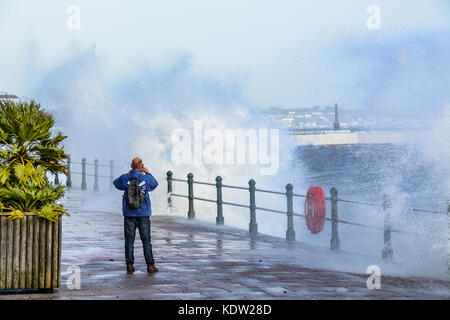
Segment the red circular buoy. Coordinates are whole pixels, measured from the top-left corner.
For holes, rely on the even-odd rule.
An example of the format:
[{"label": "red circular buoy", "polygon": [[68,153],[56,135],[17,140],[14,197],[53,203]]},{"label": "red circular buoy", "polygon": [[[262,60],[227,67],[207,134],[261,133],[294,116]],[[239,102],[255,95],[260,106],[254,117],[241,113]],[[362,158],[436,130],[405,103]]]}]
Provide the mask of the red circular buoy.
[{"label": "red circular buoy", "polygon": [[306,222],[307,226],[311,233],[316,234],[323,230],[325,224],[326,210],[325,200],[325,196],[324,192],[322,188],[317,186],[310,186],[307,193],[305,203],[305,210]]}]

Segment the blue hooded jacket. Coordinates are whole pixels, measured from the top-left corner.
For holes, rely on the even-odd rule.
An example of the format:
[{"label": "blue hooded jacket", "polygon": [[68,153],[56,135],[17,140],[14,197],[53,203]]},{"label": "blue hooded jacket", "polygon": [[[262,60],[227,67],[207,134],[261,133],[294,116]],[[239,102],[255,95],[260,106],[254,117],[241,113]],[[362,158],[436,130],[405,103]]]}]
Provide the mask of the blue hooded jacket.
[{"label": "blue hooded jacket", "polygon": [[[125,196],[123,196],[122,204],[123,216],[128,217],[144,217],[151,216],[151,203],[149,195],[149,192],[154,190],[158,185],[158,183],[154,177],[149,173],[141,177],[138,181],[141,188],[145,195],[145,200],[138,209],[130,209],[126,203]],[[128,187],[130,180],[127,173],[122,175],[116,179],[113,183],[116,189],[120,190],[125,191]],[[140,176],[143,172],[132,170],[130,174],[132,178],[136,178]]]}]

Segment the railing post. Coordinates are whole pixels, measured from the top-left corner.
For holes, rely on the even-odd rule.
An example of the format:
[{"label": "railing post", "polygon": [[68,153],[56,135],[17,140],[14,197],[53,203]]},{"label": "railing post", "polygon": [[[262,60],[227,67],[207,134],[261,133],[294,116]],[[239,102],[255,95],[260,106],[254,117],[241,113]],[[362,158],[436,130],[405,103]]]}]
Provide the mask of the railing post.
[{"label": "railing post", "polygon": [[172,208],[172,201],[171,197],[172,191],[172,184],[173,174],[171,171],[167,171],[167,195],[168,207],[171,208]]},{"label": "railing post", "polygon": [[217,176],[216,179],[217,199],[216,204],[217,202],[217,210],[216,225],[224,225],[223,209],[222,190],[222,178],[219,176]]},{"label": "railing post", "polygon": [[110,160],[110,191],[113,191],[114,189],[113,180],[114,182],[114,161],[112,160]]},{"label": "railing post", "polygon": [[188,214],[188,220],[195,219],[194,202],[193,184],[194,182],[193,177],[194,177],[192,173],[190,173],[187,175],[188,181],[187,179],[188,185],[188,199],[189,203]]},{"label": "railing post", "polygon": [[71,176],[71,157],[69,156],[67,160],[67,176],[66,185],[69,189],[70,188],[72,187]]},{"label": "railing post", "polygon": [[293,219],[293,187],[290,183],[286,185],[287,206],[287,223],[286,240],[289,241],[295,241],[295,235]]},{"label": "railing post", "polygon": [[385,213],[384,222],[384,247],[382,251],[382,257],[387,260],[392,259],[393,255],[393,250],[391,246],[391,200],[389,196],[384,194],[383,199],[383,209]]},{"label": "railing post", "polygon": [[337,189],[333,187],[330,191],[331,197],[330,196],[331,208],[331,214],[332,232],[332,236],[330,242],[330,249],[333,250],[339,250],[340,248],[340,241],[338,235],[338,209],[337,205],[338,193]]},{"label": "railing post", "polygon": [[84,190],[82,191],[87,190],[86,177],[86,158],[82,158],[82,178],[81,189]]},{"label": "railing post", "polygon": [[59,181],[58,173],[55,173],[54,184],[56,186],[58,186],[60,184]]},{"label": "railing post", "polygon": [[249,208],[250,206],[250,214],[249,233],[253,235],[254,235],[258,233],[258,231],[256,219],[256,211],[255,190],[255,182],[252,178],[249,182],[250,203]]},{"label": "railing post", "polygon": [[94,191],[97,192],[99,191],[98,178],[98,165],[99,161],[100,160],[96,159],[94,161]]}]

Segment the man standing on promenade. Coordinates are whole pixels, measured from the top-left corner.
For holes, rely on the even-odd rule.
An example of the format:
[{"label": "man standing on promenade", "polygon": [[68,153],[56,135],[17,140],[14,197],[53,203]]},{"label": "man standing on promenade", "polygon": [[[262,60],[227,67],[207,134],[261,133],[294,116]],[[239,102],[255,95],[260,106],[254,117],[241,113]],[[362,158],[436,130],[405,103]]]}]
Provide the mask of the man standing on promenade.
[{"label": "man standing on promenade", "polygon": [[125,257],[127,269],[127,273],[131,274],[135,271],[134,266],[134,245],[136,229],[138,227],[141,240],[143,244],[143,249],[148,273],[152,273],[158,271],[154,264],[151,241],[150,230],[151,203],[150,201],[149,192],[155,189],[158,185],[157,181],[149,172],[140,158],[133,158],[131,165],[131,170],[127,173],[122,175],[112,182],[116,188],[125,192],[124,193],[122,204],[124,220],[125,252]]}]

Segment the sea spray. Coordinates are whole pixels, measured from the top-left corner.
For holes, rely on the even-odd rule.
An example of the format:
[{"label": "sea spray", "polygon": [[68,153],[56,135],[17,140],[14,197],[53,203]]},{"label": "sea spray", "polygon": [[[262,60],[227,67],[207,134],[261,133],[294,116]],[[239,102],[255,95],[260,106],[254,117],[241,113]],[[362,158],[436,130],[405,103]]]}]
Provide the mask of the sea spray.
[{"label": "sea spray", "polygon": [[[442,199],[422,201],[425,197],[413,197],[424,192],[423,186],[430,181],[438,181],[436,188],[442,196],[448,188],[448,168],[439,160],[448,156],[446,148],[439,149],[439,156],[428,157],[426,151],[422,155],[416,151],[426,149],[427,144],[412,143],[413,148],[393,146],[391,151],[349,146],[337,147],[324,154],[325,148],[312,148],[306,155],[300,148],[295,151],[289,136],[281,134],[279,138],[280,166],[276,175],[261,175],[261,165],[249,164],[238,165],[175,163],[171,156],[174,145],[172,138],[174,131],[183,129],[194,134],[195,122],[201,122],[205,130],[254,129],[276,129],[277,125],[249,106],[239,92],[237,84],[223,83],[193,74],[186,56],[163,68],[144,67],[142,71],[115,82],[105,78],[94,50],[72,58],[45,76],[35,96],[49,102],[48,107],[57,110],[58,125],[69,137],[67,148],[76,161],[85,156],[91,162],[97,157],[105,163],[113,158],[120,167],[116,171],[117,175],[128,170],[129,162],[133,156],[141,156],[148,167],[160,181],[160,186],[152,196],[155,214],[177,214],[186,216],[188,202],[183,198],[174,198],[174,212],[168,212],[164,174],[171,169],[176,178],[185,179],[188,172],[193,172],[194,180],[214,183],[216,175],[222,176],[224,184],[247,187],[248,180],[255,179],[257,188],[282,191],[288,182],[294,183],[294,192],[304,194],[309,184],[322,185],[328,195],[330,187],[337,187],[340,197],[352,200],[368,200],[380,202],[384,192],[394,196],[393,225],[404,231],[418,233],[421,237],[416,239],[403,235],[393,235],[393,243],[395,266],[384,265],[380,258],[383,245],[382,231],[344,225],[339,226],[342,253],[357,252],[360,258],[352,255],[351,261],[344,263],[332,254],[326,259],[321,259],[321,267],[364,272],[369,262],[382,264],[382,270],[398,274],[440,277],[443,273],[443,242],[441,237],[444,233],[436,216],[417,215],[406,210],[411,204],[433,209]],[[383,223],[383,211],[377,208],[339,204],[339,218],[380,227]],[[279,214],[256,211],[259,232],[285,237],[286,219]],[[295,217],[296,237],[298,241],[328,248],[330,236],[329,222],[320,235],[310,235],[302,217]],[[224,206],[225,224],[248,229],[249,210]],[[287,205],[284,196],[256,193],[257,206],[281,210]],[[433,168],[416,193],[403,186],[410,184],[407,176],[420,171],[421,161]],[[436,122],[435,133],[425,141],[435,144],[448,142],[448,115]],[[198,219],[215,221],[215,204],[195,201],[195,208]],[[248,205],[248,191],[223,189],[223,200]],[[215,200],[215,187],[195,185],[194,195]],[[310,175],[318,162],[330,169],[328,178],[321,177],[321,173]],[[187,183],[179,182],[174,184],[174,193],[187,194]],[[294,212],[303,213],[303,199],[294,199]],[[116,211],[120,213],[120,193],[117,192]],[[112,205],[99,201],[97,205],[99,210]],[[330,173],[335,162],[345,165]],[[109,189],[108,180],[103,180],[101,189]],[[79,184],[78,177],[74,175],[74,185]]]},{"label": "sea spray", "polygon": [[[292,179],[301,180],[301,171],[297,170],[294,176],[290,170],[291,157],[294,146],[292,140],[285,131],[278,131],[277,125],[253,108],[247,106],[241,94],[239,82],[221,82],[213,78],[195,75],[190,68],[189,56],[181,56],[165,67],[144,66],[142,70],[115,82],[106,78],[93,48],[66,61],[44,77],[36,93],[37,97],[49,102],[48,107],[56,111],[59,128],[69,137],[66,147],[74,162],[79,162],[83,156],[91,163],[97,157],[104,166],[112,158],[119,167],[114,169],[117,175],[128,170],[130,159],[135,156],[142,157],[145,164],[159,180],[161,186],[152,195],[155,212],[167,213],[165,175],[170,169],[176,178],[185,179],[188,172],[193,172],[195,180],[214,183],[217,175],[222,176],[224,184],[248,187],[248,180],[256,179],[257,187],[284,192],[286,184]],[[185,130],[195,138],[195,123],[201,123],[204,132],[214,130],[225,133],[231,130],[252,130],[258,134],[258,144],[266,140],[269,145],[264,151],[265,157],[276,156],[277,160],[276,171],[263,174],[268,165],[262,161],[253,164],[247,151],[254,147],[246,137],[244,144],[246,149],[244,157],[235,150],[234,161],[228,164],[208,164],[193,147],[193,156],[201,160],[190,163],[176,163],[172,158],[172,152],[176,144],[171,138],[176,130]],[[262,213],[258,218],[261,232],[278,235],[284,235],[286,222],[278,216]],[[243,228],[248,226],[248,210],[226,207],[226,224]],[[258,206],[278,210],[287,206],[283,196],[263,196],[257,195]],[[224,200],[248,205],[249,191],[224,189]],[[195,202],[197,217],[211,220],[215,219],[215,207],[209,203]],[[195,185],[195,195],[215,199],[215,188]],[[179,214],[185,215],[186,205],[182,199],[174,199]],[[186,183],[174,183],[174,192],[186,194]],[[109,190],[108,179],[101,179],[100,190]],[[74,175],[72,179],[75,186],[80,185],[79,176]],[[272,147],[273,135],[271,130],[277,130],[276,140]],[[102,176],[108,173],[102,168]],[[74,164],[73,168],[79,168],[79,164]]]}]

